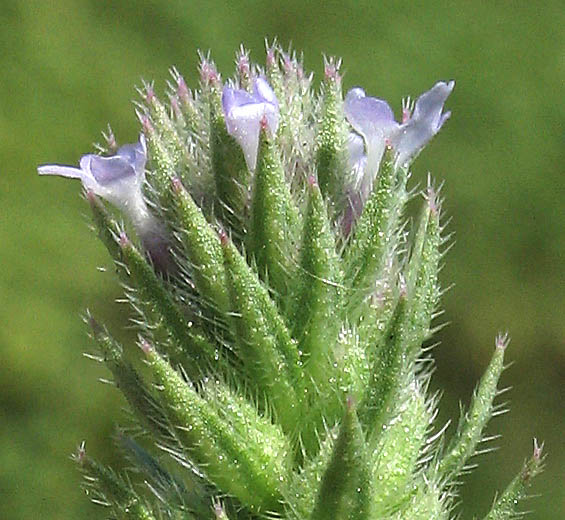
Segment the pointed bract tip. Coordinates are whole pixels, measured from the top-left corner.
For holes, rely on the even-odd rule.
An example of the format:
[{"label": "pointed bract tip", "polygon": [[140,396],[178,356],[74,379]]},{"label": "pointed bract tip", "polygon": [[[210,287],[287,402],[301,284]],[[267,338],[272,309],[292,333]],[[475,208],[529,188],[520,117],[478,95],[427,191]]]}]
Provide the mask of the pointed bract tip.
[{"label": "pointed bract tip", "polygon": [[223,228],[221,228],[218,230],[218,234],[220,241],[221,245],[224,247],[228,246],[229,242],[229,238],[227,233],[226,232]]},{"label": "pointed bract tip", "polygon": [[430,210],[433,215],[437,215],[439,213],[440,207],[439,194],[437,190],[436,190],[431,183],[431,178],[428,178],[428,185],[426,191],[426,199]]},{"label": "pointed bract tip", "polygon": [[538,445],[538,441],[535,437],[533,440],[533,457],[536,461],[540,461],[542,457],[544,445],[544,443]]},{"label": "pointed bract tip", "polygon": [[318,186],[318,184],[315,176],[314,175],[310,175],[308,178],[308,185],[310,188],[314,188]]},{"label": "pointed bract tip", "polygon": [[182,112],[179,105],[179,101],[177,97],[175,96],[170,96],[170,104],[175,116],[178,120],[182,118]]},{"label": "pointed bract tip", "polygon": [[241,75],[249,76],[250,72],[250,66],[249,55],[242,47],[236,61],[236,64],[238,71]]},{"label": "pointed bract tip", "polygon": [[82,441],[78,447],[73,457],[73,458],[77,463],[82,464],[83,464],[86,458],[86,454],[85,441]]},{"label": "pointed bract tip", "polygon": [[202,83],[206,85],[211,85],[219,83],[219,74],[214,63],[206,58],[203,58],[200,67],[200,75]]},{"label": "pointed bract tip", "polygon": [[346,408],[348,412],[351,412],[355,407],[355,400],[352,395],[348,395],[346,398]]},{"label": "pointed bract tip", "polygon": [[340,60],[336,60],[332,57],[330,58],[324,59],[324,74],[325,80],[330,80],[338,82],[342,79],[339,73],[341,62]]},{"label": "pointed bract tip", "polygon": [[171,184],[172,188],[175,193],[175,194],[179,194],[183,192],[184,188],[182,181],[176,176],[171,179]]},{"label": "pointed bract tip", "polygon": [[266,65],[268,69],[271,69],[276,66],[276,54],[275,45],[271,45],[273,46],[268,46],[266,50]]},{"label": "pointed bract tip", "polygon": [[213,508],[214,506],[214,513],[216,517],[218,520],[222,520],[226,519],[226,516],[225,511],[221,503],[219,502],[215,502]]},{"label": "pointed bract tip", "polygon": [[414,109],[414,102],[410,96],[402,99],[402,122],[403,124],[407,122],[411,117]]},{"label": "pointed bract tip", "polygon": [[293,71],[294,69],[295,63],[291,56],[287,53],[283,53],[282,55],[283,59],[283,65],[284,71],[285,73],[289,73]]},{"label": "pointed bract tip", "polygon": [[95,337],[97,337],[101,335],[104,331],[103,327],[98,323],[90,313],[91,312],[87,312],[87,320],[88,324],[92,331]]},{"label": "pointed bract tip", "polygon": [[114,153],[117,151],[118,147],[116,139],[112,129],[111,128],[109,124],[107,132],[103,132],[102,134],[106,142],[106,146],[107,146],[109,152]]},{"label": "pointed bract tip", "polygon": [[153,85],[149,84],[145,86],[145,100],[147,104],[152,104],[156,99],[155,91],[154,90]]},{"label": "pointed bract tip", "polygon": [[122,249],[129,247],[131,244],[130,240],[129,239],[124,231],[121,231],[119,237],[119,244]]},{"label": "pointed bract tip", "polygon": [[188,88],[184,79],[182,76],[179,76],[177,82],[177,94],[180,100],[184,102],[189,102],[190,100],[190,94]]},{"label": "pointed bract tip", "polygon": [[142,114],[140,117],[141,122],[143,131],[144,134],[148,136],[154,133],[154,128],[152,123],[150,119],[146,114]]},{"label": "pointed bract tip", "polygon": [[99,205],[100,202],[98,198],[94,192],[90,189],[86,189],[85,192],[85,196],[87,200],[91,206],[95,205]]},{"label": "pointed bract tip", "polygon": [[262,118],[261,116],[260,125],[261,131],[266,132],[269,130],[269,121],[266,114],[263,114]]},{"label": "pointed bract tip", "polygon": [[149,342],[144,338],[140,336],[139,341],[139,346],[142,351],[145,355],[149,355],[153,352],[153,348]]},{"label": "pointed bract tip", "polygon": [[507,347],[510,341],[509,335],[506,331],[505,333],[501,333],[497,335],[495,342],[496,348],[498,349],[505,350]]}]

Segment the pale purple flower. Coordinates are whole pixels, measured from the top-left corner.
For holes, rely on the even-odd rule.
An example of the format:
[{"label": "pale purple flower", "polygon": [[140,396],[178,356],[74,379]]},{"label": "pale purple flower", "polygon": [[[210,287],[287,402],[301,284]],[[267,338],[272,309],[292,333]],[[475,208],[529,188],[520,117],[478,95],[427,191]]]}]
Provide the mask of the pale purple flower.
[{"label": "pale purple flower", "polygon": [[404,107],[402,124],[396,121],[392,110],[386,101],[367,96],[362,88],[353,88],[346,95],[344,105],[345,116],[353,129],[350,135],[348,145],[351,179],[346,184],[346,195],[349,203],[344,215],[344,231],[348,232],[372,190],[373,182],[377,173],[387,144],[392,147],[396,155],[396,166],[407,166],[435,135],[450,116],[450,112],[443,113],[443,105],[454,87],[455,82],[437,82],[431,89],[420,96],[416,102],[412,114],[409,103]]},{"label": "pale purple flower", "polygon": [[389,142],[397,154],[396,164],[405,166],[413,159],[441,128],[443,124],[450,116],[450,112],[443,113],[443,105],[454,87],[455,81],[448,82],[437,82],[431,89],[420,96],[416,102],[413,114],[408,110],[404,111],[402,124],[395,121],[393,112],[387,102],[383,100],[367,96],[361,88],[355,88],[349,91],[345,99],[344,109],[346,116],[354,131],[364,138],[366,159],[365,175],[372,179],[376,175],[387,142]]},{"label": "pale purple flower", "polygon": [[143,228],[151,217],[142,193],[142,188],[145,177],[145,167],[147,156],[145,139],[142,134],[138,143],[125,145],[119,148],[115,155],[107,157],[91,154],[82,156],[79,168],[54,164],[43,165],[38,168],[38,173],[42,175],[56,175],[64,177],[80,179],[85,189],[105,199],[122,211],[129,217],[136,228]]},{"label": "pale purple flower", "polygon": [[125,145],[119,148],[114,156],[105,157],[93,154],[82,155],[78,168],[74,167],[54,164],[43,165],[38,168],[38,174],[43,175],[56,175],[64,177],[80,179],[85,190],[103,198],[118,208],[130,219],[140,238],[144,247],[154,262],[156,268],[163,271],[167,269],[170,262],[168,250],[168,240],[161,226],[150,212],[143,195],[142,189],[145,178],[145,167],[147,159],[147,152],[145,138],[142,133],[138,143]]},{"label": "pale purple flower", "polygon": [[260,131],[264,123],[272,135],[276,134],[279,121],[279,105],[276,97],[268,82],[260,77],[253,80],[253,93],[229,87],[224,87],[222,97],[222,104],[228,133],[234,137],[241,147],[249,170],[254,171],[256,166]]},{"label": "pale purple flower", "polygon": [[365,176],[372,180],[377,171],[385,149],[385,144],[398,129],[399,125],[394,118],[394,113],[386,101],[366,96],[364,90],[358,87],[350,90],[345,97],[344,110],[347,118],[355,133],[363,137],[365,148],[365,157],[366,163],[364,168]]}]

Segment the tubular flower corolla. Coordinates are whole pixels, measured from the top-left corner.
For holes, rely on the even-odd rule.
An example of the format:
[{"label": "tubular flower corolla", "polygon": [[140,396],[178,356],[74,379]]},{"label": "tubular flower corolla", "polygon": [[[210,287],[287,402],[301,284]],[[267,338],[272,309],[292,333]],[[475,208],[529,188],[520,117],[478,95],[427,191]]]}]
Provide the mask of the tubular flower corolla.
[{"label": "tubular flower corolla", "polygon": [[256,166],[259,137],[262,121],[266,122],[266,126],[272,135],[276,134],[279,121],[279,107],[277,99],[272,89],[264,78],[258,77],[253,82],[253,93],[227,86],[223,88],[222,105],[228,133],[234,137],[241,147],[249,170],[254,171]]}]

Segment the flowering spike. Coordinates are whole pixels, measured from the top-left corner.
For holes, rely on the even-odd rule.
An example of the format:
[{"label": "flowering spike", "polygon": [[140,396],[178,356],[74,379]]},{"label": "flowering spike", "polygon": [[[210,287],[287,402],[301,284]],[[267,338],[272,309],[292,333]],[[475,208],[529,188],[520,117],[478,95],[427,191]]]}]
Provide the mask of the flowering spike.
[{"label": "flowering spike", "polygon": [[[39,172],[81,179],[93,212],[96,230],[116,263],[140,338],[139,345],[149,367],[138,373],[104,327],[89,319],[100,355],[124,395],[144,438],[142,447],[131,440],[121,443],[146,484],[135,488],[109,470],[92,466],[100,481],[119,491],[95,494],[97,500],[112,505],[114,517],[220,520],[279,518],[283,520],[446,520],[452,516],[459,477],[482,438],[487,419],[500,412],[493,405],[508,339],[499,335],[493,358],[453,439],[444,442],[444,428],[430,435],[437,400],[426,395],[433,367],[427,345],[441,292],[438,277],[444,240],[439,193],[428,180],[423,211],[414,225],[402,222],[412,162],[450,116],[443,109],[455,83],[439,82],[413,102],[405,98],[399,123],[388,104],[354,87],[343,100],[339,60],[325,59],[322,84],[316,91],[297,54],[274,43],[268,47],[265,68],[252,64],[243,46],[236,55],[235,78],[224,84],[212,60],[201,55],[199,88],[192,93],[175,68],[164,98],[150,84],[144,85],[136,111],[143,131],[139,143],[118,148],[110,130],[102,151],[111,157],[84,155],[78,168],[47,164]],[[541,448],[536,444],[532,458],[489,513],[488,520],[509,520],[530,479],[541,469]],[[118,207],[134,225],[119,225],[101,198]],[[82,449],[75,458],[84,466],[90,462]],[[144,376],[153,376],[154,388],[144,381]]]}]

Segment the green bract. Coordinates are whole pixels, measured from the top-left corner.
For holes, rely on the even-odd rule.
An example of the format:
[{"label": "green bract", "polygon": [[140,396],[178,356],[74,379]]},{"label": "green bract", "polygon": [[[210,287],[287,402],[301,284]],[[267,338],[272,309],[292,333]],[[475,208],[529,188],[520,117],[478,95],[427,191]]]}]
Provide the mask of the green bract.
[{"label": "green bract", "polygon": [[[426,520],[456,518],[459,477],[478,450],[487,421],[500,410],[494,405],[507,339],[499,338],[491,361],[453,438],[445,438],[442,426],[434,423],[438,399],[426,394],[432,365],[426,345],[432,334],[441,292],[438,277],[445,242],[438,192],[428,180],[420,215],[411,231],[403,214],[412,189],[407,185],[411,161],[449,118],[442,108],[455,83],[440,82],[417,100],[413,113],[407,109],[403,123],[396,123],[388,105],[356,88],[345,105],[337,61],[326,60],[323,84],[315,91],[299,60],[275,47],[268,49],[266,68],[251,64],[242,49],[235,78],[224,83],[208,58],[201,61],[201,87],[192,93],[175,70],[165,104],[146,86],[138,110],[144,135],[136,149],[145,161],[142,210],[151,212],[151,235],[139,236],[118,224],[113,212],[96,195],[115,203],[121,171],[135,172],[126,147],[117,161],[101,160],[98,171],[48,165],[40,172],[90,180],[95,175],[99,192],[87,192],[97,230],[111,255],[134,311],[147,367],[141,371],[104,327],[89,319],[100,354],[125,397],[144,436],[138,442],[123,434],[119,442],[138,472],[120,475],[90,459],[82,445],[76,457],[97,500],[111,508],[113,517],[140,519],[254,519],[270,517],[299,520]],[[541,449],[535,446],[534,454],[485,518],[512,519],[528,484],[541,467]]]}]

